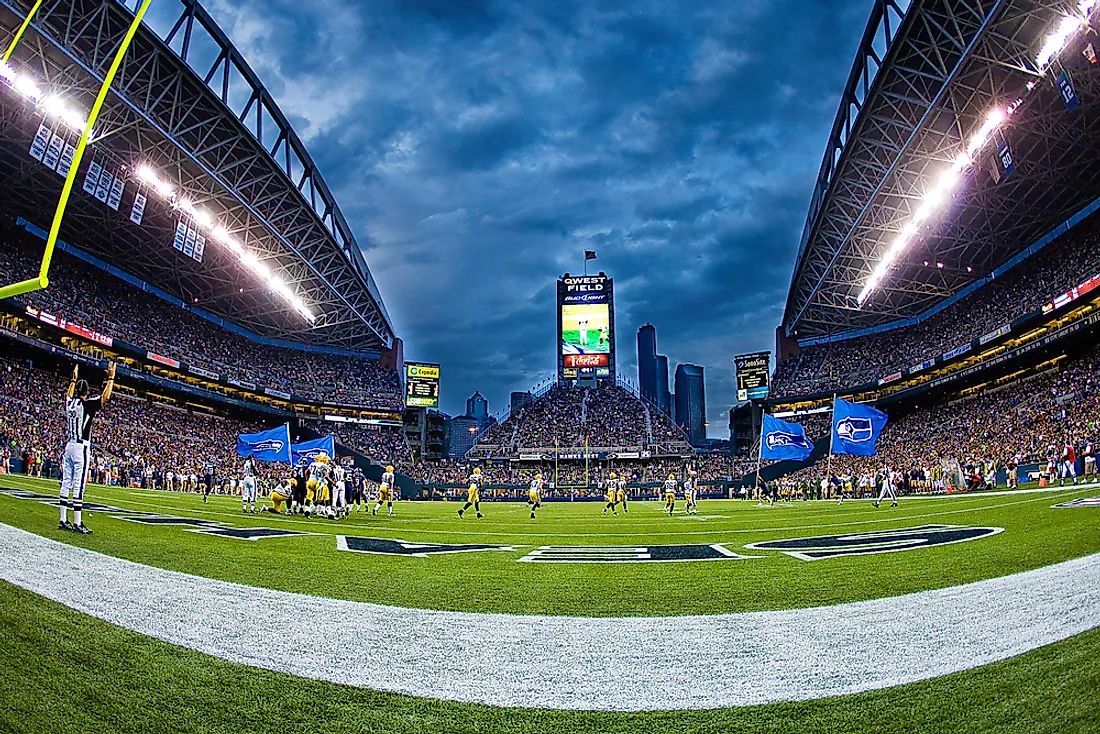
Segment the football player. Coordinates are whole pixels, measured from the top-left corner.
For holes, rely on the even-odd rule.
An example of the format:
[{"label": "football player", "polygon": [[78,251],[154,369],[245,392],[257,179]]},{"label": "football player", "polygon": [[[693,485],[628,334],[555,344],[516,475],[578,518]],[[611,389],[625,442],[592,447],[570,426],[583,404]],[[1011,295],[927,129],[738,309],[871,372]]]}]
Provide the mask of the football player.
[{"label": "football player", "polygon": [[382,474],[377,503],[372,510],[372,515],[375,515],[385,501],[388,512],[388,516],[394,516],[393,507],[393,494],[395,478],[393,465],[387,465],[384,473]]},{"label": "football player", "polygon": [[482,484],[481,468],[475,468],[473,472],[468,478],[468,489],[467,500],[464,506],[458,512],[459,518],[463,517],[465,511],[472,506],[475,508],[476,516],[480,520],[483,516],[479,508],[479,495]]},{"label": "football player", "polygon": [[309,461],[304,457],[300,457],[293,471],[291,486],[291,502],[288,512],[300,513],[304,512],[305,504],[308,491],[307,487],[309,475]]},{"label": "football player", "polygon": [[673,515],[675,507],[677,485],[677,481],[674,474],[670,473],[667,480],[664,481],[665,511],[669,516]]},{"label": "football player", "polygon": [[541,490],[543,486],[543,474],[537,473],[534,479],[530,482],[528,502],[530,510],[530,517],[535,519],[535,510],[541,507]]},{"label": "football player", "polygon": [[363,489],[364,477],[361,469],[357,467],[351,472],[350,483],[350,487],[349,506],[354,504],[356,512],[359,512],[364,502],[364,494]]},{"label": "football player", "polygon": [[613,516],[617,516],[616,506],[617,502],[616,486],[617,484],[616,475],[613,471],[609,476],[609,480],[607,484],[606,499],[607,501],[602,514],[607,515],[608,508],[612,511]]},{"label": "football player", "polygon": [[688,475],[683,484],[684,489],[685,509],[685,514],[697,514],[697,485],[696,472],[689,468],[687,471]]},{"label": "football player", "polygon": [[257,485],[255,473],[255,467],[253,458],[250,454],[245,460],[243,472],[243,477],[240,484],[242,501],[242,512],[248,512],[255,513],[257,505]]},{"label": "football player", "polygon": [[322,505],[325,501],[324,497],[326,484],[329,474],[328,457],[326,452],[319,452],[309,467],[307,484],[306,505],[303,511],[308,518],[314,511],[319,512]]},{"label": "football player", "polygon": [[346,499],[345,469],[337,462],[331,466],[332,476],[332,493],[330,511],[330,516],[335,517],[346,517],[348,509]]},{"label": "football player", "polygon": [[271,498],[271,506],[263,509],[275,514],[283,514],[283,504],[287,503],[287,512],[290,512],[293,493],[294,480],[292,476],[280,480],[272,491]]},{"label": "football player", "polygon": [[626,484],[626,478],[620,477],[615,480],[616,500],[618,504],[622,507],[624,514],[628,514]]}]

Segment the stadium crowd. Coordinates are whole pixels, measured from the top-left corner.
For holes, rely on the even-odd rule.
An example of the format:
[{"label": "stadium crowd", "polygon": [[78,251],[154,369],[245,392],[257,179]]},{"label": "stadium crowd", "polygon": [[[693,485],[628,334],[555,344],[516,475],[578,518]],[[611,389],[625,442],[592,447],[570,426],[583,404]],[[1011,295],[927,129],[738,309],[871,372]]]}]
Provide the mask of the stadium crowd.
[{"label": "stadium crowd", "polygon": [[825,392],[866,384],[947,352],[993,331],[1035,310],[1100,271],[1100,218],[1095,217],[1078,226],[986,285],[916,325],[857,338],[806,347],[798,357],[779,362],[773,375],[771,395],[777,398]]},{"label": "stadium crowd", "polygon": [[[261,388],[271,388],[310,400],[396,409],[403,405],[398,373],[381,368],[377,360],[264,345],[225,329],[204,318],[112,276],[62,251],[56,252],[50,274],[50,288],[22,296],[26,303],[161,355]],[[2,232],[4,256],[0,261],[0,277],[5,283],[23,280],[38,269],[41,243],[24,232]]]},{"label": "stadium crowd", "polygon": [[826,477],[829,465],[824,461],[788,476],[784,481],[800,486],[816,487],[823,479],[850,479],[856,489],[887,467],[905,472],[916,488],[931,489],[930,483],[956,471],[961,478],[960,486],[974,488],[990,483],[996,471],[1013,465],[1040,464],[1052,482],[1058,478],[1056,469],[1071,451],[1083,461],[1100,436],[1100,345],[1083,355],[1046,372],[969,396],[925,406],[889,421],[878,443],[877,457],[834,455],[831,466],[833,477]]}]

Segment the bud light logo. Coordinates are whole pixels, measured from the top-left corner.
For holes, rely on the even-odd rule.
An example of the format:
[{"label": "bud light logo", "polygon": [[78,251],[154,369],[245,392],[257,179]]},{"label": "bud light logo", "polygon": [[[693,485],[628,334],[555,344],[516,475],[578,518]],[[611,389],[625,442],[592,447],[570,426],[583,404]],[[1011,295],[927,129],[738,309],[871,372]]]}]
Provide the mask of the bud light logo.
[{"label": "bud light logo", "polygon": [[569,304],[586,303],[604,303],[608,300],[606,294],[602,293],[582,293],[568,295],[563,299],[563,303]]},{"label": "bud light logo", "polygon": [[872,422],[869,418],[851,417],[847,417],[837,422],[836,427],[837,436],[844,440],[854,443],[860,443],[868,441],[872,438],[873,432]]}]

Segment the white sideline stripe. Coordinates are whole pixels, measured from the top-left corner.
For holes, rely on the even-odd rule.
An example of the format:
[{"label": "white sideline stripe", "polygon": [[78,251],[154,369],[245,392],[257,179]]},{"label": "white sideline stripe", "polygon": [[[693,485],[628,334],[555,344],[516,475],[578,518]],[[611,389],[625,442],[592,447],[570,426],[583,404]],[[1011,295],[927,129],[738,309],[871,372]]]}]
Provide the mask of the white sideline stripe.
[{"label": "white sideline stripe", "polygon": [[[139,633],[237,663],[338,683],[427,697],[500,706],[594,710],[662,710],[731,707],[850,694],[918,681],[992,663],[1100,626],[1100,553],[1036,570],[961,586],[882,599],[805,609],[665,618],[597,619],[431,611],[329,599],[240,585],[159,569],[70,546],[0,523],[0,578],[76,610]],[[317,620],[334,621],[318,634]]]}]

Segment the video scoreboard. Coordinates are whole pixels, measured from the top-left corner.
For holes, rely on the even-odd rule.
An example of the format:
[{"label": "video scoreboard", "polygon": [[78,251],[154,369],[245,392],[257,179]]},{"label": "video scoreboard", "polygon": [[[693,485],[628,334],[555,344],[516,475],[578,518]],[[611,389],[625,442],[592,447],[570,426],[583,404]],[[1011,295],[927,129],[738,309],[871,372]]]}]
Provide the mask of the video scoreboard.
[{"label": "video scoreboard", "polygon": [[760,400],[766,399],[769,391],[770,375],[770,352],[759,352],[735,356],[735,361],[737,385],[737,401]]},{"label": "video scoreboard", "polygon": [[413,407],[439,408],[439,387],[440,365],[424,363],[406,363],[406,406]]}]

